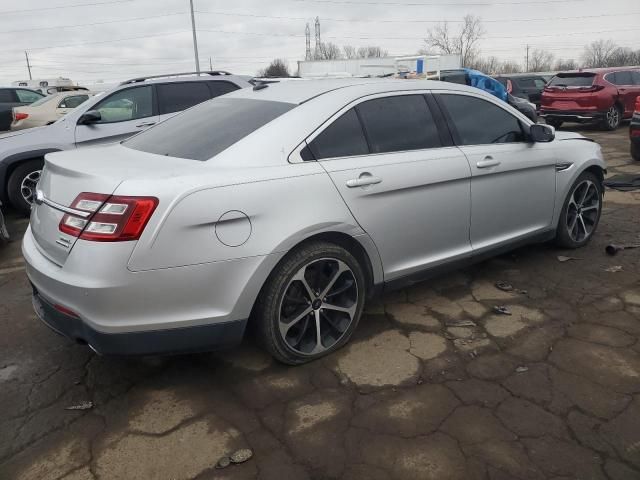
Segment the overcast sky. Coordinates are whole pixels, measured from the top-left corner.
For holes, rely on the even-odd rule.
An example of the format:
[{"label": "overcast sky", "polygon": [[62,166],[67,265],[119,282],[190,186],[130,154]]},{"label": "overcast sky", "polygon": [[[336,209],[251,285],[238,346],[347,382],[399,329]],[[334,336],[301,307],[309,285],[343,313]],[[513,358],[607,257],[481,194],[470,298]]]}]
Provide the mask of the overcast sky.
[{"label": "overcast sky", "polygon": [[[379,45],[393,54],[411,54],[424,47],[425,32],[439,20],[449,20],[454,31],[465,14],[473,14],[482,18],[486,34],[480,45],[482,55],[523,61],[526,44],[551,51],[556,57],[578,59],[585,44],[599,38],[611,39],[620,45],[640,49],[640,0],[406,0],[194,0],[201,67],[208,68],[210,56],[215,68],[245,74],[254,74],[274,57],[287,58],[293,71],[305,53],[305,23],[310,22],[313,42],[313,18],[320,16],[322,40],[344,45]],[[92,83],[97,80],[112,82],[146,74],[194,70],[193,48],[188,0],[0,0],[0,84],[28,78],[23,51],[29,51],[34,78],[68,77],[79,83]]]}]

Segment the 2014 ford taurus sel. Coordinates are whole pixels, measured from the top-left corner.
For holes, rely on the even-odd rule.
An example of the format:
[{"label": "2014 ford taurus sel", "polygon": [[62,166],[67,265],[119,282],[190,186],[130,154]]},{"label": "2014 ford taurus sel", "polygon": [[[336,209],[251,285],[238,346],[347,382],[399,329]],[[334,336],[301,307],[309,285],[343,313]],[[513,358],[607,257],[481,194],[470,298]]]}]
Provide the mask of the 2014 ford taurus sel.
[{"label": "2014 ford taurus sel", "polygon": [[117,145],[47,155],[23,249],[37,313],[51,328],[104,354],[147,354],[211,349],[240,342],[249,320],[269,352],[280,361],[297,365],[341,348],[354,333],[367,298],[383,289],[411,284],[445,266],[457,265],[524,243],[554,239],[565,248],[581,247],[592,238],[601,214],[604,163],[599,146],[581,136],[533,123],[502,101],[474,88],[442,82],[395,80],[342,80],[330,79],[254,86],[199,105]]}]

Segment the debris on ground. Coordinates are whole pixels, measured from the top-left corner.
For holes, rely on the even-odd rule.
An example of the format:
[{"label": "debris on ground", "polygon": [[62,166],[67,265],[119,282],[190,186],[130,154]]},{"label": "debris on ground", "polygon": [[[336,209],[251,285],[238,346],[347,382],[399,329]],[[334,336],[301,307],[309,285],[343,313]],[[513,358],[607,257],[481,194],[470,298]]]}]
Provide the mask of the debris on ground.
[{"label": "debris on ground", "polygon": [[515,371],[518,373],[523,373],[527,371],[528,371],[528,367],[524,366],[520,366],[515,369]]},{"label": "debris on ground", "polygon": [[610,244],[605,247],[605,251],[608,255],[613,256],[615,256],[619,251],[640,248],[640,244],[632,244],[628,245],[618,244]]},{"label": "debris on ground", "polygon": [[493,309],[496,313],[504,315],[512,315],[512,314],[508,307],[504,306],[494,306]]},{"label": "debris on ground", "polygon": [[245,448],[244,449],[240,449],[233,453],[230,457],[230,461],[235,464],[242,463],[248,461],[253,455],[253,450]]},{"label": "debris on ground", "polygon": [[577,257],[565,256],[560,255],[556,257],[559,262],[564,262],[572,260],[580,260],[582,259]]},{"label": "debris on ground", "polygon": [[496,288],[498,288],[498,289],[506,292],[510,292],[514,289],[512,285],[506,282],[502,281],[497,281],[495,284]]},{"label": "debris on ground", "polygon": [[615,265],[604,269],[608,272],[614,272],[612,273],[618,272],[623,270],[623,267],[620,265]]},{"label": "debris on ground", "polygon": [[231,462],[230,458],[227,456],[223,456],[225,457],[220,458],[217,463],[215,468],[218,469],[220,469],[225,468],[229,466]]},{"label": "debris on ground", "polygon": [[93,402],[91,401],[86,401],[78,404],[65,407],[65,410],[87,410],[93,408]]}]

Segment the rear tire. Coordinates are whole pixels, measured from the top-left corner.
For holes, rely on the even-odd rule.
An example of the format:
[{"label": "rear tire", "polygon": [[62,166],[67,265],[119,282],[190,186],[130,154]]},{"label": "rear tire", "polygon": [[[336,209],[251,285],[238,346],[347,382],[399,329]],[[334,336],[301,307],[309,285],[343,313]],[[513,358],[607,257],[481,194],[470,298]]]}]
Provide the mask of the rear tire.
[{"label": "rear tire", "polygon": [[622,113],[620,109],[617,105],[612,105],[607,111],[604,118],[602,122],[602,129],[610,131],[616,130],[619,126],[622,120]]},{"label": "rear tire", "polygon": [[633,142],[632,141],[630,150],[631,156],[635,161],[640,161],[640,144]]},{"label": "rear tire", "polygon": [[44,163],[43,159],[38,159],[25,162],[17,166],[11,174],[7,184],[7,195],[12,206],[25,216],[29,216],[33,200],[35,197],[36,186],[40,176]]},{"label": "rear tire", "polygon": [[280,362],[290,365],[298,365],[312,361],[337,350],[349,341],[357,326],[362,313],[366,295],[365,275],[361,265],[352,254],[340,246],[323,241],[315,241],[291,251],[271,274],[261,292],[254,312],[258,339],[272,356]]},{"label": "rear tire", "polygon": [[563,248],[575,249],[586,245],[590,240],[595,232],[599,221],[602,209],[603,188],[598,177],[591,172],[585,171],[576,179],[565,200],[560,216],[557,228],[555,241],[557,245]]},{"label": "rear tire", "polygon": [[557,129],[561,127],[563,123],[562,121],[553,119],[549,119],[551,120],[545,120],[546,124],[551,126]]}]

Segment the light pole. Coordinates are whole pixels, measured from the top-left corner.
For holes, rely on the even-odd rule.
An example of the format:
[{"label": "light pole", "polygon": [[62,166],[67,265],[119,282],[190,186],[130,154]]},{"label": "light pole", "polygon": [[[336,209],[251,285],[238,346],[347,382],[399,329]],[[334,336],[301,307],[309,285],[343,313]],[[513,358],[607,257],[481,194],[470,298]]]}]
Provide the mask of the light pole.
[{"label": "light pole", "polygon": [[196,71],[200,75],[200,69],[198,53],[197,38],[196,34],[195,19],[193,3],[193,0],[190,0],[190,5],[191,19],[192,27],[193,41],[195,61]]}]

